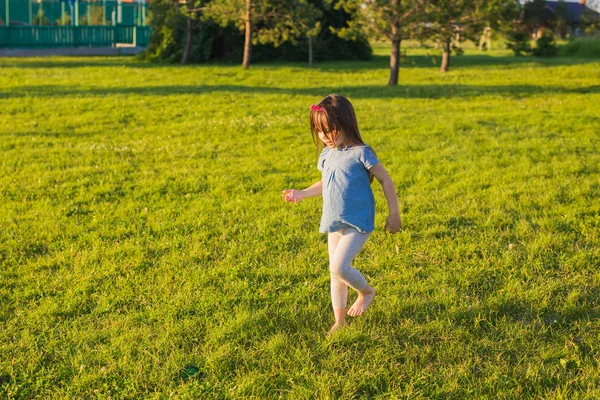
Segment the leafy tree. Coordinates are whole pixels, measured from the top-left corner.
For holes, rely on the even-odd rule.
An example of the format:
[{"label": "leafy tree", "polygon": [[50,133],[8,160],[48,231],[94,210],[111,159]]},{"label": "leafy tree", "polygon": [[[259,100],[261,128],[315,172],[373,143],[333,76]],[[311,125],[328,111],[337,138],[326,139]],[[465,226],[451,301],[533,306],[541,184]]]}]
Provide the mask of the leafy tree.
[{"label": "leafy tree", "polygon": [[548,19],[548,15],[546,12],[546,0],[533,0],[525,3],[522,7],[521,19],[523,23],[526,27],[529,32],[532,33],[540,27],[543,26],[548,26],[549,28],[550,22]]},{"label": "leafy tree", "polygon": [[193,20],[197,19],[197,12],[194,8],[194,6],[202,5],[199,3],[194,4],[193,0],[188,0],[186,5],[183,7],[181,9],[182,14],[186,16],[186,42],[183,55],[181,60],[181,64],[187,64],[189,61],[192,48],[193,39]]},{"label": "leafy tree", "polygon": [[[244,47],[244,37],[239,28],[231,24],[224,27],[219,25],[211,19],[203,18],[204,6],[210,4],[208,0],[202,1],[195,0],[185,3],[175,0],[152,0],[148,19],[152,32],[147,49],[141,54],[141,58],[153,61],[165,61],[171,63],[187,62],[196,63],[217,60],[242,60]],[[369,60],[372,54],[371,46],[363,35],[356,41],[342,39],[332,32],[332,28],[340,28],[346,25],[351,16],[342,10],[335,10],[329,0],[307,0],[320,12],[321,16],[314,26],[320,25],[323,29],[311,40],[314,60],[356,59]],[[252,61],[266,61],[279,60],[302,61],[309,57],[309,37],[303,36],[289,40],[275,47],[273,43],[262,44],[258,43],[252,47]]]},{"label": "leafy tree", "polygon": [[552,20],[553,30],[561,39],[566,37],[570,23],[573,17],[569,12],[565,2],[562,0],[560,0],[555,8]]},{"label": "leafy tree", "polygon": [[519,2],[515,1],[505,15],[505,19],[500,29],[506,36],[507,40],[506,45],[507,48],[512,50],[515,56],[521,56],[531,53],[532,49],[530,44],[531,36],[531,29],[527,24],[525,20],[526,10]]},{"label": "leafy tree", "polygon": [[175,60],[181,60],[181,51],[179,43],[181,43],[182,33],[181,25],[185,22],[179,8],[174,0],[154,0],[150,2],[149,10],[148,23],[151,28],[152,33],[146,50],[142,53],[142,57],[151,61],[155,61],[162,60],[170,62],[175,62]]},{"label": "leafy tree", "polygon": [[[150,4],[148,22],[151,28],[152,33],[146,50],[141,54],[141,58],[153,61],[163,61],[174,63],[183,61],[188,43],[190,47],[186,62],[206,62],[213,58],[214,42],[218,32],[218,27],[210,21],[203,22],[196,16],[190,19],[184,11],[186,6],[182,7],[177,0],[153,0]],[[194,36],[192,41],[187,42],[188,32]],[[188,25],[191,21],[191,30]]]},{"label": "leafy tree", "polygon": [[342,59],[369,60],[372,56],[372,50],[366,35],[360,35],[356,38],[346,39],[341,38],[335,31],[346,26],[352,16],[342,9],[336,9],[330,0],[309,0],[322,14],[319,20],[321,31],[314,37],[298,38],[295,44],[289,41],[276,48],[271,44],[253,46],[253,61],[269,61],[277,59],[295,61],[303,61],[309,59],[310,66],[310,51],[312,46],[313,59],[322,61]]},{"label": "leafy tree", "polygon": [[320,16],[320,11],[306,0],[213,0],[203,8],[202,20],[212,20],[225,27],[232,23],[245,33],[244,55],[242,64],[243,68],[249,68],[251,62],[252,46],[257,43],[265,44],[271,43],[276,47],[287,41],[295,42],[299,37],[308,36],[314,36],[320,31],[320,25],[317,20]]},{"label": "leafy tree", "polygon": [[477,16],[477,7],[480,5],[478,0],[435,0],[428,3],[426,11],[428,26],[424,34],[442,44],[443,50],[442,61],[440,71],[447,72],[450,67],[450,58],[452,49],[459,49],[455,44],[453,47],[453,38],[458,43],[465,38],[465,30],[469,25],[474,23]]},{"label": "leafy tree", "polygon": [[501,27],[514,13],[516,0],[432,0],[427,3],[424,21],[427,21],[421,35],[440,42],[443,47],[442,63],[440,68],[441,72],[446,72],[450,69],[451,52],[463,53],[459,46],[460,42],[466,39],[477,41],[478,34],[482,31],[484,27],[489,26],[493,29]]},{"label": "leafy tree", "polygon": [[421,0],[342,0],[336,3],[335,8],[343,9],[353,17],[348,23],[347,27],[336,30],[340,37],[355,39],[364,34],[373,39],[387,38],[391,43],[390,66],[390,74],[388,85],[394,86],[398,83],[401,41],[410,38],[413,31],[418,28],[417,23],[422,14],[425,2]]},{"label": "leafy tree", "polygon": [[590,10],[586,9],[582,14],[580,22],[583,32],[587,34],[592,34],[597,33],[600,29],[600,17],[596,14]]}]

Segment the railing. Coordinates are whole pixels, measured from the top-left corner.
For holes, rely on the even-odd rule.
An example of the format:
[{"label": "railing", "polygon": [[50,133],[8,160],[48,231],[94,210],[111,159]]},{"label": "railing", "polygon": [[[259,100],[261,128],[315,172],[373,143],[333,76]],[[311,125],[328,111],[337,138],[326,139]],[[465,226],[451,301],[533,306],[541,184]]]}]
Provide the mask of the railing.
[{"label": "railing", "polygon": [[113,47],[119,44],[127,44],[143,47],[147,45],[151,29],[147,26],[128,26],[118,25],[116,26],[0,26],[0,48],[22,48],[26,49],[39,48],[84,47]]}]

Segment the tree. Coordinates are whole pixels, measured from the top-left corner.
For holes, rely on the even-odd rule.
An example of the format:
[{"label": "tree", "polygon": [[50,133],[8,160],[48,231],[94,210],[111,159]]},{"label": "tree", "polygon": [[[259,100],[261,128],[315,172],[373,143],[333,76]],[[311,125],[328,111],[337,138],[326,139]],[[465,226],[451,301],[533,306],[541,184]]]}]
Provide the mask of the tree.
[{"label": "tree", "polygon": [[467,25],[472,22],[473,14],[475,10],[478,0],[435,0],[428,3],[427,12],[427,20],[429,24],[425,32],[426,35],[442,44],[443,53],[440,71],[447,72],[450,67],[450,58],[453,47],[453,38],[458,44],[465,37],[464,30]]},{"label": "tree", "polygon": [[[210,4],[210,0],[151,0],[148,18],[151,31],[148,46],[139,57],[153,62],[184,63],[200,63],[214,61],[242,61],[244,49],[244,35],[240,33],[239,27],[233,25],[221,26],[211,19],[203,18],[204,6]],[[277,60],[302,61],[309,59],[311,46],[314,60],[340,60],[352,59],[369,60],[373,51],[365,37],[361,37],[357,40],[345,40],[332,32],[331,27],[338,28],[345,26],[350,16],[342,10],[334,10],[329,0],[308,0],[322,15],[314,24],[303,36],[282,43],[276,47],[272,43],[252,45],[252,62]],[[312,38],[311,33],[317,35]]]},{"label": "tree", "polygon": [[295,42],[297,38],[318,33],[320,26],[317,20],[320,16],[319,10],[305,0],[213,0],[203,8],[203,20],[212,20],[223,26],[234,24],[245,34],[244,54],[242,66],[249,69],[251,63],[252,45],[258,43],[264,44],[271,43],[276,47],[287,41]]},{"label": "tree", "polygon": [[443,44],[443,54],[440,68],[441,72],[446,72],[450,69],[451,52],[458,49],[458,44],[467,38],[476,41],[478,34],[484,27],[489,26],[493,29],[499,26],[510,17],[515,6],[516,0],[434,0],[428,2],[425,13],[427,24],[422,34]]},{"label": "tree", "polygon": [[139,57],[150,61],[159,62],[180,63],[185,64],[189,62],[207,62],[213,59],[213,55],[215,48],[215,38],[220,28],[210,21],[200,21],[199,15],[204,1],[192,0],[182,3],[177,0],[152,0],[150,3],[148,20],[151,30],[148,46]]},{"label": "tree", "polygon": [[522,56],[531,53],[532,49],[530,44],[531,34],[530,30],[525,21],[525,9],[521,4],[517,3],[511,10],[510,15],[507,19],[508,23],[504,24],[501,29],[505,34],[507,39],[506,46],[507,48],[512,50],[515,56]]},{"label": "tree", "polygon": [[335,4],[338,9],[342,8],[353,17],[348,23],[347,27],[337,30],[341,38],[355,38],[362,34],[375,39],[386,38],[391,41],[390,68],[390,74],[388,85],[394,86],[398,83],[401,41],[409,38],[414,30],[421,15],[425,2],[421,0],[342,0]]},{"label": "tree", "polygon": [[554,31],[559,37],[559,38],[563,39],[567,36],[568,30],[574,17],[570,13],[564,0],[559,0],[557,5],[554,10],[553,19],[552,17],[553,23]]},{"label": "tree", "polygon": [[521,19],[530,33],[536,31],[541,27],[545,27],[549,28],[551,24],[549,17],[549,15],[546,11],[546,0],[534,0],[526,2],[522,7]]},{"label": "tree", "polygon": [[186,43],[184,48],[184,52],[181,61],[182,65],[188,64],[191,52],[192,45],[193,29],[193,21],[196,16],[196,12],[192,10],[194,9],[193,0],[188,0],[186,5],[182,9],[182,14],[186,15]]},{"label": "tree", "polygon": [[184,17],[181,13],[180,9],[174,0],[154,0],[150,2],[149,11],[149,24],[151,28],[151,34],[147,48],[141,55],[146,59],[152,61],[157,61],[180,62],[182,59],[182,50],[179,44],[183,42],[183,29],[180,29],[184,22]]}]

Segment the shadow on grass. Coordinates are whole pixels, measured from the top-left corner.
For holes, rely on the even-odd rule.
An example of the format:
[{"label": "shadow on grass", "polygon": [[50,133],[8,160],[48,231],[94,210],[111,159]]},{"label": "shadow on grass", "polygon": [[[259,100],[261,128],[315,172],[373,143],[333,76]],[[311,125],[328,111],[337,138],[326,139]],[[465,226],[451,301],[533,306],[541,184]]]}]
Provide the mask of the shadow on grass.
[{"label": "shadow on grass", "polygon": [[[540,66],[576,65],[594,63],[600,62],[600,59],[567,57],[543,58],[539,58],[531,56],[527,57],[516,57],[496,56],[481,54],[473,55],[451,56],[451,71],[457,69],[464,67],[488,67],[517,68],[525,64],[534,64]],[[315,68],[319,70],[326,71],[353,69],[389,69],[389,55],[376,55],[369,61],[339,62],[332,62],[316,63]],[[422,68],[431,68],[436,69],[440,67],[441,59],[441,54],[432,53],[431,55],[412,55],[401,58],[401,69]]]},{"label": "shadow on grass", "polygon": [[[494,331],[498,325],[504,323],[512,324],[516,323],[528,325],[550,326],[554,328],[564,328],[581,321],[592,321],[600,318],[599,300],[600,296],[600,286],[589,286],[581,294],[577,300],[577,304],[559,309],[551,307],[535,310],[526,298],[521,301],[513,299],[495,299],[483,305],[471,308],[465,307],[451,312],[447,303],[434,301],[423,303],[415,313],[414,305],[408,306],[395,314],[390,323],[399,323],[403,320],[410,319],[418,323],[425,323],[432,319],[439,319],[451,321],[452,325],[462,326],[467,329]],[[490,277],[485,281],[494,286],[502,286],[500,280]]]},{"label": "shadow on grass", "polygon": [[534,94],[600,93],[600,85],[595,85],[577,88],[571,88],[560,86],[518,85],[477,85],[455,84],[441,84],[439,85],[400,85],[395,87],[367,85],[363,86],[326,86],[306,88],[287,88],[235,85],[198,85],[122,87],[96,87],[80,89],[76,87],[52,85],[24,86],[13,87],[4,92],[0,91],[0,99],[32,97],[42,98],[75,97],[101,97],[118,95],[159,96],[182,95],[201,95],[222,92],[254,94],[291,95],[321,96],[330,93],[339,93],[355,99],[378,98],[410,98],[433,99],[446,99],[466,97],[495,96],[518,98],[528,97]]},{"label": "shadow on grass", "polygon": [[[217,67],[238,67],[242,63],[225,61],[185,66],[181,66],[177,64],[155,63],[143,61],[135,58],[113,57],[73,57],[68,59],[64,57],[56,58],[18,58],[0,59],[0,66],[22,68],[80,68],[89,67],[160,68],[194,68]],[[524,64],[534,64],[542,66],[573,65],[600,62],[599,59],[575,57],[538,58],[534,57],[495,56],[484,54],[471,54],[473,55],[451,56],[451,68],[472,67],[488,67],[492,66],[507,68],[518,67]],[[313,70],[328,71],[334,71],[378,69],[389,69],[389,55],[374,55],[370,61],[333,61],[315,62]],[[401,59],[401,68],[439,68],[442,55],[432,51],[432,55],[410,55]],[[290,67],[311,69],[303,62],[273,61],[254,61],[253,66],[259,68],[271,68]]]}]

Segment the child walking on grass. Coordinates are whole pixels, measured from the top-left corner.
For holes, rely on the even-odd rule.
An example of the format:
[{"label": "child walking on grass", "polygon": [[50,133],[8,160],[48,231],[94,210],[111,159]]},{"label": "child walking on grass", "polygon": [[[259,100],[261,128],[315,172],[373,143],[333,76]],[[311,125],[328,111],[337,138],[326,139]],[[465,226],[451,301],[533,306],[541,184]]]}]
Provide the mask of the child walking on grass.
[{"label": "child walking on grass", "polygon": [[395,234],[402,226],[394,183],[378,159],[372,148],[364,143],[359,132],[357,120],[351,103],[343,96],[333,94],[326,97],[317,105],[312,105],[310,112],[310,124],[314,143],[318,149],[323,148],[320,154],[317,167],[322,173],[322,179],[304,190],[289,189],[283,190],[282,197],[288,202],[298,203],[306,198],[323,195],[323,209],[319,232],[328,234],[328,247],[331,283],[331,298],[336,321],[329,331],[328,335],[340,328],[345,324],[348,290],[348,285],[358,292],[358,299],[347,312],[348,316],[357,316],[363,314],[375,297],[375,289],[369,285],[363,275],[350,265],[365,243],[374,229],[375,203],[373,193],[370,185],[374,176],[381,183],[388,204],[389,212],[384,229]]}]

